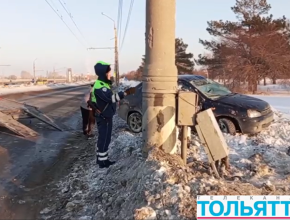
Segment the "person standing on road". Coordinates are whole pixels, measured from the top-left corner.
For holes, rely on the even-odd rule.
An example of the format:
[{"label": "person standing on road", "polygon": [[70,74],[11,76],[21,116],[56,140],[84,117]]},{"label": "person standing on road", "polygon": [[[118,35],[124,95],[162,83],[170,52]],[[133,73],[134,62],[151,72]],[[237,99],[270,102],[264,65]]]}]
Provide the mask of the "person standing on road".
[{"label": "person standing on road", "polygon": [[94,127],[95,123],[95,121],[94,112],[92,108],[88,106],[88,102],[90,97],[90,95],[93,89],[93,84],[92,84],[90,89],[87,91],[82,100],[80,108],[81,110],[82,118],[82,122],[83,134],[87,136],[89,139],[92,135],[92,131]]},{"label": "person standing on road", "polygon": [[115,162],[108,160],[108,148],[111,141],[112,130],[113,126],[113,117],[116,112],[116,103],[123,99],[127,95],[135,93],[135,88],[130,88],[123,92],[113,93],[111,89],[112,81],[110,80],[111,76],[111,69],[110,64],[100,61],[94,66],[95,72],[98,77],[93,87],[90,100],[88,103],[96,112],[96,118],[98,130],[98,140],[96,146],[96,151],[97,161],[96,161],[100,168],[106,168],[114,164]]}]

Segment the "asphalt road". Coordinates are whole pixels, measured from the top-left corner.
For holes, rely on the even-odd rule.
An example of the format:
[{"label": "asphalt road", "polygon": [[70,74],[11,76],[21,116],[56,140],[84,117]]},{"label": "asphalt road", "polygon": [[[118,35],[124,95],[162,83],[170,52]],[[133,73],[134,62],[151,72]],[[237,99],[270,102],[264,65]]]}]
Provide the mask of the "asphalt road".
[{"label": "asphalt road", "polygon": [[12,134],[8,131],[4,129],[0,129],[0,219],[32,219],[35,217],[33,211],[29,211],[28,207],[16,205],[14,200],[27,193],[31,189],[43,186],[40,184],[47,184],[42,180],[48,178],[46,170],[55,164],[57,159],[66,145],[69,138],[75,134],[76,130],[80,130],[79,124],[80,120],[79,107],[80,101],[84,94],[91,87],[87,86],[86,87],[70,88],[70,89],[54,91],[38,95],[35,93],[29,94],[13,95],[10,99],[14,98],[18,101],[23,101],[27,103],[38,107],[49,116],[56,120],[56,122],[66,130],[62,132],[56,130],[35,119],[22,121],[22,122],[40,133],[41,137],[34,139],[24,139]]}]

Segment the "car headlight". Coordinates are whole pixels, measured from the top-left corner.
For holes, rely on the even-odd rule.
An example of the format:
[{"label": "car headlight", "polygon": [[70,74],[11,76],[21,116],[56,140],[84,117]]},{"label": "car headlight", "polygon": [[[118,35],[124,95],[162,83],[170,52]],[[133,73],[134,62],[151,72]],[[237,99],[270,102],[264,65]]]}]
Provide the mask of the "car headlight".
[{"label": "car headlight", "polygon": [[248,117],[253,118],[262,116],[261,115],[261,113],[259,111],[248,109],[250,110],[247,110]]}]

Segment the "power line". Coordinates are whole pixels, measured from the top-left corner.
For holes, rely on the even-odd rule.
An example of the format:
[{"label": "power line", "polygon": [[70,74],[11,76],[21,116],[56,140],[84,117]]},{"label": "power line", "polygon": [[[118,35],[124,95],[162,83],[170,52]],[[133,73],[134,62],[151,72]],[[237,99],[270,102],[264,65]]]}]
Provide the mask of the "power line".
[{"label": "power line", "polygon": [[86,39],[75,22],[72,15],[69,11],[65,5],[68,5],[66,3],[61,1],[62,0],[57,0],[59,1],[61,5],[69,16],[72,21],[79,32],[87,44],[89,45],[86,40]]},{"label": "power line", "polygon": [[62,16],[61,17],[58,13],[52,6],[48,1],[49,0],[45,0],[46,2],[56,14],[66,26],[69,30],[79,42],[83,46],[86,48],[86,47],[79,39],[70,28],[63,19]]},{"label": "power line", "polygon": [[128,26],[130,21],[131,14],[134,3],[134,0],[131,0],[130,6],[129,10],[126,24],[124,33],[122,42],[121,46],[121,50],[122,49],[126,35]]},{"label": "power line", "polygon": [[69,11],[70,11],[68,5],[67,6],[66,2],[63,2],[66,7],[68,10]]},{"label": "power line", "polygon": [[54,1],[52,0],[50,0],[53,7],[56,8],[56,11],[59,11],[54,3]]},{"label": "power line", "polygon": [[101,47],[93,48],[95,47],[86,48],[89,50],[102,49],[114,49],[114,47]]}]

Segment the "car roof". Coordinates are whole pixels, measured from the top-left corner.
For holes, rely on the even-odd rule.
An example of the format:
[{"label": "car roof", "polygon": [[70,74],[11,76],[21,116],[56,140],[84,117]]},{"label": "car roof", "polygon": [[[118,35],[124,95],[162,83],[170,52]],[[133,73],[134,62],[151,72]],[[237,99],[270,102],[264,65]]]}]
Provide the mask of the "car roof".
[{"label": "car roof", "polygon": [[184,75],[178,75],[178,79],[184,80],[187,81],[197,80],[206,79],[205,77],[200,75],[195,75],[188,74]]},{"label": "car roof", "polygon": [[[187,81],[197,80],[206,79],[206,77],[199,75],[185,74],[183,75],[178,75],[178,79],[184,80]],[[137,85],[135,86],[137,87],[139,86],[142,85],[142,82],[141,82]]]}]

